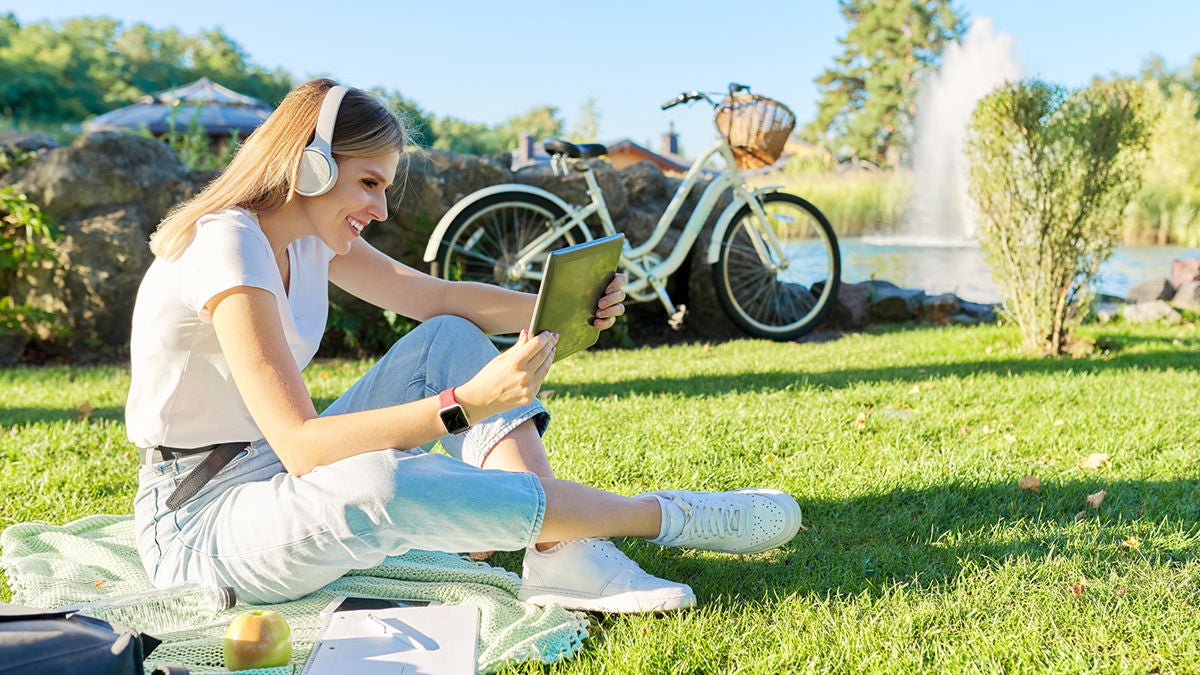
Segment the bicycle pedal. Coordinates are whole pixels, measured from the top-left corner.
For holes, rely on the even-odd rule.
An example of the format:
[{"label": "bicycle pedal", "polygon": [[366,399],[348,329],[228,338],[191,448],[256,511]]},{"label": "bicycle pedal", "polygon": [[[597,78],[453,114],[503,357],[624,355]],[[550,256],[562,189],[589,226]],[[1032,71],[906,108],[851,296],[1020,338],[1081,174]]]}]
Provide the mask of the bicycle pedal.
[{"label": "bicycle pedal", "polygon": [[671,316],[668,321],[668,325],[673,329],[677,331],[682,330],[685,316],[687,312],[686,305],[681,304],[675,312]]}]

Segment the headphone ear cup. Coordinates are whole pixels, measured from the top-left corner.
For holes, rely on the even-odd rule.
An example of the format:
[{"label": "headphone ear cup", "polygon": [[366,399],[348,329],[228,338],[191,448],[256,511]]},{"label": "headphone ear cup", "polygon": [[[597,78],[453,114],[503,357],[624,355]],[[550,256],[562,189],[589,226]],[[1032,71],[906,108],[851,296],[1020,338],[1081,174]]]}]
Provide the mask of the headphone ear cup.
[{"label": "headphone ear cup", "polygon": [[318,196],[327,192],[333,187],[337,179],[337,164],[333,158],[319,149],[310,146],[305,149],[301,156],[295,189],[296,193],[307,197]]}]

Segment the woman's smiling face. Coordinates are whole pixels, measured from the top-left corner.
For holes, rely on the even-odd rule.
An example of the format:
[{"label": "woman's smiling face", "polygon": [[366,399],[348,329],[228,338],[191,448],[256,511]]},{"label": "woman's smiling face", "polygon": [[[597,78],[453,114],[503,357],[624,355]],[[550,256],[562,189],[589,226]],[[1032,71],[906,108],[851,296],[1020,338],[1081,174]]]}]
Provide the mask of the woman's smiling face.
[{"label": "woman's smiling face", "polygon": [[316,235],[337,254],[347,254],[354,240],[361,236],[363,228],[371,222],[385,220],[388,214],[386,191],[396,173],[400,156],[397,151],[370,157],[343,157],[338,159],[338,178],[333,188],[323,195],[304,198],[302,204]]}]

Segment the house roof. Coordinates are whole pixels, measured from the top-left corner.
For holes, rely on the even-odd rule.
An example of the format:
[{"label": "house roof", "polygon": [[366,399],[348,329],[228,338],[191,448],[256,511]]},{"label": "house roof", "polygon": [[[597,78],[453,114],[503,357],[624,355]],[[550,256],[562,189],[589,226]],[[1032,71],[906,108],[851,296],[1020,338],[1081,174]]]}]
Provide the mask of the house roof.
[{"label": "house roof", "polygon": [[191,83],[143,97],[134,104],[99,115],[84,124],[84,128],[89,131],[119,129],[145,129],[154,134],[162,134],[175,129],[185,129],[194,121],[211,136],[224,136],[236,131],[244,137],[265,121],[272,111],[272,107],[260,100],[231,90],[206,78]]},{"label": "house roof", "polygon": [[655,152],[628,139],[621,139],[606,144],[610,155],[625,152],[640,156],[658,165],[665,170],[667,169],[681,173],[685,173],[690,168],[691,162],[676,154]]}]

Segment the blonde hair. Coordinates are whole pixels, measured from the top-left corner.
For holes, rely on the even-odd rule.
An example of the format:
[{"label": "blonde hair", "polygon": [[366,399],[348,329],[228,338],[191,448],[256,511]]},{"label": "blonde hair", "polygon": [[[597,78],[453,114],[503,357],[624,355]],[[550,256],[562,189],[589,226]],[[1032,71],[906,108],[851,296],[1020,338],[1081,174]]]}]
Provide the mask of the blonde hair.
[{"label": "blonde hair", "polygon": [[[328,79],[315,79],[292,90],[264,123],[249,136],[222,173],[191,200],[178,206],[167,215],[150,239],[150,247],[154,255],[171,260],[178,258],[192,241],[197,221],[204,215],[232,207],[241,207],[256,213],[271,213],[296,198],[295,186],[302,152],[314,135],[319,112],[326,92],[338,83]],[[350,87],[341,103],[332,137],[332,151],[335,156],[372,157],[392,152],[403,153],[407,135],[403,123],[372,94]]]}]

